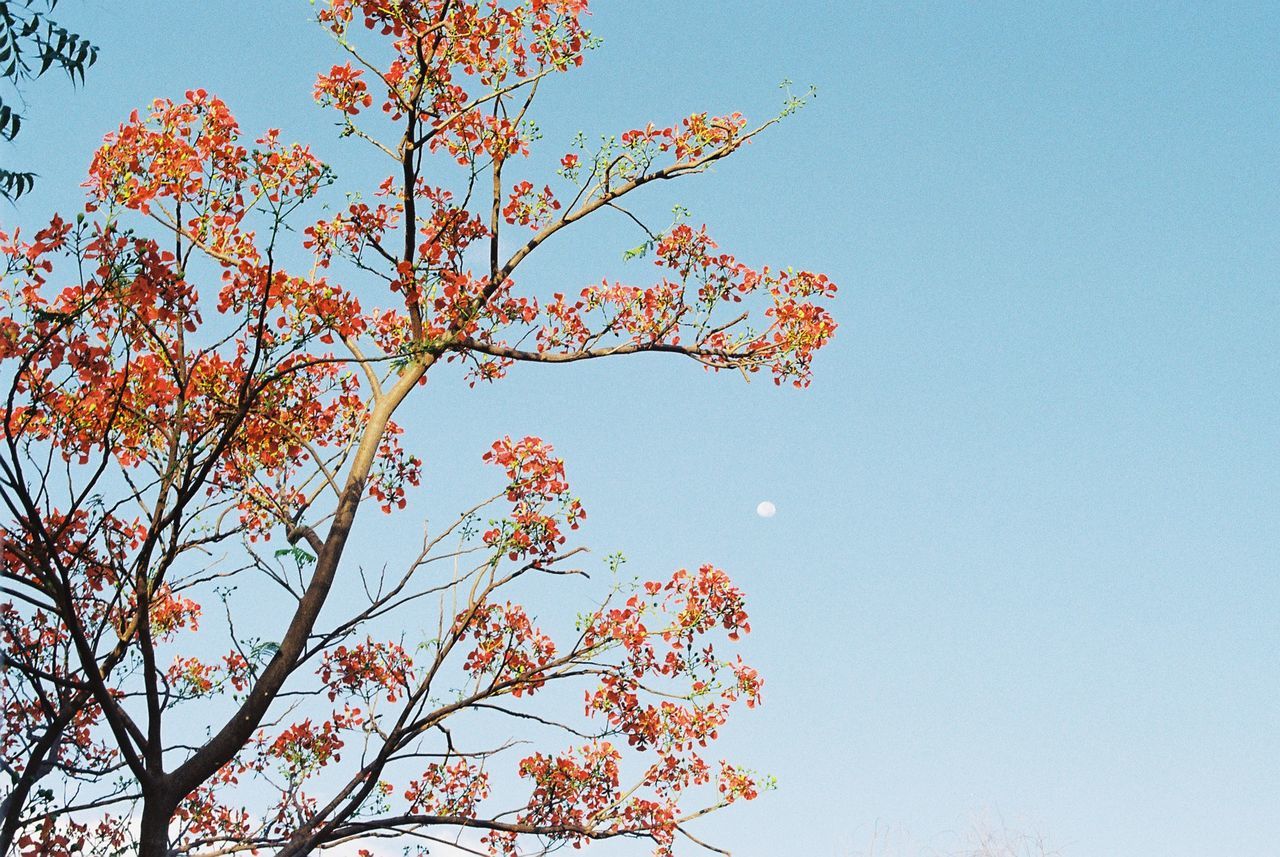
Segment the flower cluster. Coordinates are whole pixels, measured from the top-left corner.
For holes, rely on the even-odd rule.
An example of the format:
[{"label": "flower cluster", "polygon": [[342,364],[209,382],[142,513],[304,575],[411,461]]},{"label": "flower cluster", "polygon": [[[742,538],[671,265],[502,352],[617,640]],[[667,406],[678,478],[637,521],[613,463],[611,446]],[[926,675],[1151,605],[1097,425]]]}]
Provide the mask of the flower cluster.
[{"label": "flower cluster", "polygon": [[526,180],[516,184],[511,191],[509,199],[501,212],[507,223],[526,226],[536,231],[544,227],[550,220],[554,212],[561,208],[561,203],[555,198],[550,186],[545,186],[541,191],[535,192],[534,185]]},{"label": "flower cluster", "polygon": [[476,678],[487,674],[493,687],[507,689],[515,697],[531,695],[546,683],[545,670],[556,656],[555,642],[533,625],[522,606],[509,603],[504,605],[481,604],[459,616],[455,622],[455,634],[469,636],[476,644],[465,656],[463,668]]},{"label": "flower cluster", "polygon": [[474,818],[477,804],[489,795],[488,775],[481,766],[460,758],[452,764],[444,763],[431,763],[421,776],[410,781],[404,792],[404,798],[408,803],[408,812],[415,814],[441,815],[462,818]]},{"label": "flower cluster", "polygon": [[335,64],[327,75],[323,74],[318,75],[314,90],[315,100],[322,105],[334,107],[345,114],[356,115],[361,109],[370,107],[374,101],[362,79],[363,71],[351,67],[350,62],[340,66]]},{"label": "flower cluster", "polygon": [[364,642],[351,646],[342,645],[324,653],[318,673],[331,701],[336,700],[338,696],[354,696],[368,701],[377,696],[385,697],[388,702],[394,702],[409,690],[414,681],[413,662],[402,646],[393,642],[375,642],[368,637]]},{"label": "flower cluster", "polygon": [[587,515],[578,499],[570,494],[562,459],[553,457],[551,445],[533,436],[514,442],[508,437],[494,443],[483,460],[504,468],[509,480],[505,496],[513,505],[510,515],[483,534],[484,542],[506,552],[512,561],[521,557],[550,559],[566,539],[560,527],[562,521],[574,530]]}]

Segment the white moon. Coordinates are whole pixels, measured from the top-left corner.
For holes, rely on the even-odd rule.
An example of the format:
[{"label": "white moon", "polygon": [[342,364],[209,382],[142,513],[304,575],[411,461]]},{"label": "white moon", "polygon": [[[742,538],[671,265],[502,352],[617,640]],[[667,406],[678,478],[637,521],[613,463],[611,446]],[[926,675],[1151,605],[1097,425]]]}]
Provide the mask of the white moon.
[{"label": "white moon", "polygon": [[759,503],[756,508],[756,512],[759,517],[766,518],[772,518],[776,513],[776,506],[771,502],[766,500]]}]

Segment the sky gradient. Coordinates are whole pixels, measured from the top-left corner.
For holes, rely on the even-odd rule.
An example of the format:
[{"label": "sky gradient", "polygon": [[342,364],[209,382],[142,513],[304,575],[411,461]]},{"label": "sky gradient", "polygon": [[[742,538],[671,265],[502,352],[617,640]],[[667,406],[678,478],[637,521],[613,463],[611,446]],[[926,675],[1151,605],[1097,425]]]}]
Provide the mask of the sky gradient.
[{"label": "sky gradient", "polygon": [[[706,176],[658,189],[646,204],[659,213],[678,201],[744,262],[820,269],[839,284],[837,340],[817,361],[811,390],[785,390],[657,356],[563,368],[518,367],[504,383],[469,391],[457,372],[437,374],[404,420],[427,461],[427,490],[415,511],[453,510],[476,493],[465,482],[493,437],[540,434],[556,445],[591,515],[584,537],[600,555],[623,549],[636,572],[657,575],[710,561],[728,569],[749,593],[754,629],[746,649],[767,680],[764,707],[732,723],[725,753],[779,777],[779,791],[707,821],[706,836],[743,857],[859,855],[877,825],[906,828],[916,844],[934,845],[984,811],[1049,839],[1066,857],[1274,857],[1280,850],[1280,241],[1279,7],[1274,4],[869,4],[655,1],[597,4],[593,28],[605,41],[580,73],[552,80],[539,117],[552,161],[579,129],[593,137],[702,110],[764,116],[778,108],[783,77],[820,91],[812,105]],[[27,121],[6,162],[39,171],[39,187],[2,220],[33,224],[54,209],[76,210],[90,152],[133,108],[199,85],[224,98],[249,132],[272,126],[313,146],[352,187],[382,178],[344,167],[350,151],[310,96],[314,73],[337,58],[305,2],[81,2],[59,4],[61,19],[103,47],[83,89],[48,80],[29,87]],[[619,258],[634,236],[618,222],[565,237],[530,274],[566,290],[635,271]],[[777,504],[773,519],[754,514],[760,500]]]}]

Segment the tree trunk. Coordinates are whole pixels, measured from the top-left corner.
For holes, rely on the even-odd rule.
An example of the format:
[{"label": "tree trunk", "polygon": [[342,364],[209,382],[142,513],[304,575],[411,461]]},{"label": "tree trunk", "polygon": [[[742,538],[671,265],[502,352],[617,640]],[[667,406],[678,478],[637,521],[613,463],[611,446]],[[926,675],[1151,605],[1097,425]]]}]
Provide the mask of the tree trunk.
[{"label": "tree trunk", "polygon": [[159,800],[149,797],[144,802],[138,844],[139,848],[138,857],[166,857],[170,854],[169,843],[169,826],[176,804],[166,796]]}]

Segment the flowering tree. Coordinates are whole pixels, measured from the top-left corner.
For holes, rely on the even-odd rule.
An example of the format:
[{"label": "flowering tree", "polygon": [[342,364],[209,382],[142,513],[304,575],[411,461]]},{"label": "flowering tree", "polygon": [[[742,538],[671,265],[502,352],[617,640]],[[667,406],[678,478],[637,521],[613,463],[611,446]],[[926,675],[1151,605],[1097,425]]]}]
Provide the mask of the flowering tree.
[{"label": "flowering tree", "polygon": [[[430,536],[403,569],[371,574],[343,556],[362,504],[393,515],[419,480],[420,460],[403,447],[396,412],[441,361],[461,361],[473,382],[499,380],[514,362],[559,363],[642,352],[681,354],[712,370],[768,371],[776,381],[807,385],[811,358],[836,329],[821,303],[836,290],[822,274],[745,266],[685,222],[647,236],[655,282],[637,286],[605,281],[572,294],[537,295],[517,287],[517,268],[559,232],[654,182],[702,172],[774,123],[696,114],[671,127],[645,126],[566,154],[545,182],[509,179],[537,138],[529,113],[542,80],[580,65],[593,40],[584,28],[585,0],[472,3],[447,0],[329,0],[318,16],[351,59],[318,75],[314,93],[392,174],[371,194],[317,220],[307,206],[334,178],[309,150],[269,130],[247,141],[225,103],[200,89],[133,114],[94,155],[85,212],[32,234],[0,234],[6,274],[0,348],[8,391],[3,405],[0,641],[5,791],[0,851],[27,854],[304,854],[345,843],[362,854],[388,838],[420,848],[470,829],[494,855],[613,837],[649,838],[665,854],[696,817],[758,793],[757,776],[705,754],[732,707],[757,703],[762,683],[754,670],[724,650],[749,629],[742,593],[713,565],[622,586],[553,635],[517,600],[574,574],[567,536],[586,515],[550,445],[538,438],[498,439],[482,456],[495,469],[492,496]],[[274,628],[250,634],[244,594],[270,607]],[[284,267],[293,239],[304,269]]]}]

